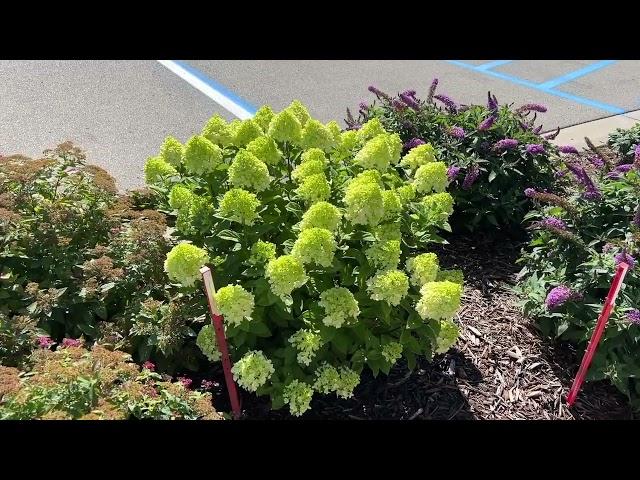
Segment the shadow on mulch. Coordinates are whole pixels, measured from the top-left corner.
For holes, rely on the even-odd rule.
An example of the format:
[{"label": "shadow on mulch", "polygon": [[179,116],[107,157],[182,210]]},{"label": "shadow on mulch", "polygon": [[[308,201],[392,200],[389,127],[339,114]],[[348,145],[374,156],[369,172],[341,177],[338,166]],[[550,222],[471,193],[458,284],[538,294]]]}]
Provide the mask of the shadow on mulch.
[{"label": "shadow on mulch", "polygon": [[[568,410],[565,400],[580,360],[571,346],[557,344],[543,338],[537,331],[532,321],[524,317],[517,306],[517,299],[511,288],[519,268],[514,264],[522,245],[514,240],[476,235],[454,235],[449,238],[449,244],[436,247],[442,268],[461,268],[465,274],[465,291],[461,308],[456,319],[460,327],[460,338],[455,348],[431,361],[422,360],[412,373],[401,362],[393,368],[388,376],[373,377],[366,369],[352,399],[344,400],[331,396],[314,396],[310,409],[301,419],[460,419],[630,419],[633,415],[625,397],[610,384],[603,382],[585,384],[574,407]],[[243,392],[243,411],[246,419],[291,419],[287,408],[271,412],[268,400]],[[217,377],[220,384],[215,390],[215,406],[222,411],[229,411],[229,404],[223,379],[221,373]]]}]

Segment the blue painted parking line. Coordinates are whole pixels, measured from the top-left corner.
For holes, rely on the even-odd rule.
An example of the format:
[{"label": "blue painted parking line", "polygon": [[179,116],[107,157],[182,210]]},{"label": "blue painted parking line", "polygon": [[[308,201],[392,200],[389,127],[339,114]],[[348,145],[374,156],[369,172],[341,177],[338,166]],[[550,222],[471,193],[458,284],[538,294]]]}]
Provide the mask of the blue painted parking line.
[{"label": "blue painted parking line", "polygon": [[448,60],[447,62],[470,70],[504,80],[562,98],[608,112],[614,114],[620,114],[626,111],[619,107],[594,100],[582,97],[548,87],[543,87],[542,84],[538,84],[510,75],[488,69],[480,69],[476,66],[459,61],[453,60]]},{"label": "blue painted parking line", "polygon": [[589,74],[593,72],[615,63],[615,61],[611,60],[606,60],[604,61],[596,62],[585,67],[581,69],[577,70],[556,78],[545,82],[538,85],[541,88],[553,88],[561,84],[571,81],[575,79]]},{"label": "blue painted parking line", "polygon": [[479,70],[488,70],[498,66],[504,65],[512,62],[512,60],[495,60],[497,61],[488,62],[477,66],[475,67]]}]

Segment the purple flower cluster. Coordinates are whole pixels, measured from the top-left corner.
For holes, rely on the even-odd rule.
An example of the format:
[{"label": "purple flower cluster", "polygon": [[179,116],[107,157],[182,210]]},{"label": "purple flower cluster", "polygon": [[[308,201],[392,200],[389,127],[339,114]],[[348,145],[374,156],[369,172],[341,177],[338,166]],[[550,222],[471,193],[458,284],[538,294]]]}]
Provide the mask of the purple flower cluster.
[{"label": "purple flower cluster", "polygon": [[519,144],[518,140],[514,139],[505,138],[505,139],[500,140],[494,144],[492,148],[497,151],[502,151],[509,150],[514,148]]},{"label": "purple flower cluster", "polygon": [[369,108],[369,106],[366,102],[362,101],[359,104],[359,112],[363,114],[367,112]]},{"label": "purple flower cluster", "polygon": [[525,196],[529,198],[534,198],[538,192],[535,189],[531,188],[526,188],[524,191]]},{"label": "purple flower cluster", "polygon": [[543,125],[542,124],[540,125],[533,130],[533,133],[537,135],[540,134],[540,133],[542,129]]},{"label": "purple flower cluster", "polygon": [[574,292],[569,288],[565,286],[558,286],[550,290],[545,300],[545,304],[548,310],[553,310],[557,308],[565,303],[569,300],[575,297]]},{"label": "purple flower cluster", "polygon": [[450,166],[447,171],[447,174],[449,181],[453,181],[457,176],[460,170],[460,167],[454,166]]},{"label": "purple flower cluster", "polygon": [[636,309],[632,309],[626,313],[626,317],[628,321],[636,325],[640,325],[640,310]]},{"label": "purple flower cluster", "polygon": [[554,217],[546,217],[541,223],[543,227],[551,228],[553,229],[564,230],[566,229],[566,225],[564,221],[558,218]]},{"label": "purple flower cluster", "polygon": [[414,90],[405,90],[401,95],[409,96],[411,97],[415,97],[416,95],[416,91]]},{"label": "purple flower cluster", "polygon": [[435,77],[430,86],[427,98],[427,102],[430,103],[432,102],[438,83],[438,79],[436,78]]},{"label": "purple flower cluster", "polygon": [[420,106],[416,100],[405,92],[399,95],[404,104],[413,109],[417,111],[420,110]]},{"label": "purple flower cluster", "polygon": [[544,146],[541,144],[530,144],[526,145],[526,152],[532,154],[541,154],[545,152]]},{"label": "purple flower cluster", "polygon": [[143,368],[148,370],[153,371],[155,370],[155,364],[150,361],[145,361],[142,366]]},{"label": "purple flower cluster", "polygon": [[404,103],[396,99],[393,99],[392,102],[393,107],[398,111],[402,111],[406,109],[407,107]]},{"label": "purple flower cluster", "polygon": [[569,154],[577,154],[579,153],[576,147],[569,145],[562,145],[564,146],[559,146],[558,149],[560,153]]},{"label": "purple flower cluster", "polygon": [[531,104],[527,104],[523,105],[516,110],[517,113],[522,113],[532,111],[543,113],[547,112],[547,107],[544,106],[540,104],[530,103]]},{"label": "purple flower cluster", "polygon": [[499,106],[497,99],[494,95],[493,97],[489,91],[488,93],[488,97],[487,108],[491,111],[495,113],[498,110]]},{"label": "purple flower cluster", "polygon": [[444,104],[451,112],[456,113],[458,109],[458,105],[451,98],[446,95],[442,94],[438,94],[440,95],[434,95],[433,99],[434,98],[438,100]]},{"label": "purple flower cluster", "polygon": [[633,269],[635,265],[635,258],[632,256],[623,251],[619,253],[614,256],[616,266],[623,262],[628,264],[629,268],[629,269]]},{"label": "purple flower cluster", "polygon": [[191,386],[193,382],[193,380],[189,378],[185,377],[179,377],[178,379],[181,384],[187,389],[189,389]]},{"label": "purple flower cluster", "polygon": [[639,204],[634,215],[632,223],[637,227],[640,228],[640,204]]},{"label": "purple flower cluster", "polygon": [[55,344],[55,343],[51,337],[47,336],[40,336],[38,337],[37,338],[37,343],[39,347],[44,348],[49,348],[53,345]]},{"label": "purple flower cluster", "polygon": [[452,136],[456,138],[461,139],[465,137],[465,132],[463,128],[458,126],[453,126],[449,129],[448,133]]},{"label": "purple flower cluster", "polygon": [[405,149],[410,150],[420,145],[427,143],[422,140],[423,139],[417,138],[412,138],[412,139],[405,143],[404,146]]},{"label": "purple flower cluster", "polygon": [[599,169],[603,168],[605,164],[601,157],[595,156],[591,156],[589,157],[588,158],[589,162],[594,166]]},{"label": "purple flower cluster", "polygon": [[474,183],[480,175],[480,170],[478,166],[474,164],[468,170],[463,181],[462,188],[465,190],[469,190]]},{"label": "purple flower cluster", "polygon": [[550,134],[547,134],[544,138],[548,140],[552,140],[556,138],[559,135],[560,131],[560,127],[558,127],[556,131]]},{"label": "purple flower cluster", "polygon": [[79,347],[83,344],[82,343],[81,341],[76,339],[64,338],[62,344],[62,346],[66,348],[69,347]]},{"label": "purple flower cluster", "polygon": [[585,170],[584,167],[571,163],[567,163],[567,168],[573,173],[580,184],[585,188],[585,192],[583,193],[583,197],[590,200],[601,198],[602,195]]},{"label": "purple flower cluster", "polygon": [[638,162],[640,162],[640,143],[635,147],[634,152],[634,160]]},{"label": "purple flower cluster", "polygon": [[387,94],[383,92],[376,87],[372,85],[368,87],[368,90],[376,95],[379,99],[381,98],[386,100],[389,101],[391,100],[391,97]]},{"label": "purple flower cluster", "polygon": [[483,121],[478,125],[478,131],[483,131],[487,130],[491,128],[495,122],[497,118],[497,116],[493,115],[491,115]]}]

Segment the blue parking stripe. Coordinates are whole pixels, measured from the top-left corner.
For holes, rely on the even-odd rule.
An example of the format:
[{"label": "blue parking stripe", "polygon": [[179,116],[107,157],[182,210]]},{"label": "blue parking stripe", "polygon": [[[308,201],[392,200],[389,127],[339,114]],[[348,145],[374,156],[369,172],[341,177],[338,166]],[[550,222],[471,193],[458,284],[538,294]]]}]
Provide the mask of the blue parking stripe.
[{"label": "blue parking stripe", "polygon": [[571,72],[567,74],[545,82],[538,85],[541,88],[553,88],[561,84],[571,81],[575,79],[589,74],[595,71],[603,68],[616,62],[612,60],[606,60],[604,61],[596,62],[585,67],[581,69]]},{"label": "blue parking stripe", "polygon": [[538,84],[503,73],[490,70],[479,70],[476,66],[459,61],[453,60],[448,60],[447,62],[467,69],[508,81],[512,83],[528,87],[545,93],[563,98],[614,114],[624,113],[626,111],[619,107],[607,104],[561,91],[546,87],[542,87]]},{"label": "blue parking stripe", "polygon": [[513,60],[498,60],[490,62],[488,62],[477,66],[475,67],[479,70],[488,70],[495,67],[510,63]]}]

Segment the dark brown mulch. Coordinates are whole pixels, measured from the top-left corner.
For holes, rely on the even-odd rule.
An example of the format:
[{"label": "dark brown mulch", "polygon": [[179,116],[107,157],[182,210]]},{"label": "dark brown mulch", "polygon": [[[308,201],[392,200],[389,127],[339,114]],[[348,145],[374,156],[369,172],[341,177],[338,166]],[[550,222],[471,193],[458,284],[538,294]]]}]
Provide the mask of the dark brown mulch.
[{"label": "dark brown mulch", "polygon": [[[352,399],[340,400],[333,397],[316,395],[303,419],[630,419],[633,415],[624,396],[606,382],[586,383],[573,409],[566,406],[565,399],[580,360],[570,346],[553,344],[541,338],[531,320],[524,318],[517,307],[517,298],[510,289],[518,269],[514,264],[521,246],[506,239],[492,239],[467,236],[455,236],[450,239],[451,244],[436,249],[444,268],[462,268],[465,274],[465,290],[462,307],[456,319],[462,331],[456,347],[446,354],[438,356],[431,362],[423,361],[410,373],[404,364],[398,364],[387,377],[382,375],[374,379],[369,371],[365,371]],[[244,392],[243,411],[246,419],[276,419],[291,418],[286,409],[270,412],[268,400]],[[224,410],[226,391],[222,385],[217,394],[218,408]]]}]

